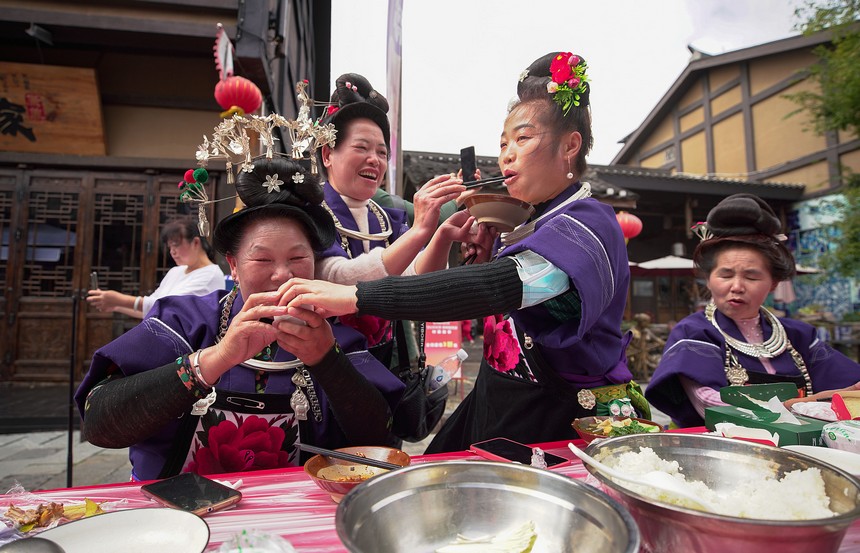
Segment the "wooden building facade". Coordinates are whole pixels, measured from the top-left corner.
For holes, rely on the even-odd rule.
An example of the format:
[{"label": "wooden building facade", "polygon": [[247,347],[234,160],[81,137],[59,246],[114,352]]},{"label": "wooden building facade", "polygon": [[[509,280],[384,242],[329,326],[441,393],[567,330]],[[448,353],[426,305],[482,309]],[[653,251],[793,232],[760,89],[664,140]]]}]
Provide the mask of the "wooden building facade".
[{"label": "wooden building facade", "polygon": [[[314,0],[100,0],[62,3],[38,0],[0,0],[0,119],[0,229],[3,235],[0,256],[0,382],[55,382],[67,380],[73,356],[76,379],[87,369],[92,352],[137,322],[123,316],[96,312],[83,301],[95,271],[100,287],[137,295],[152,292],[173,261],[159,242],[161,224],[187,210],[178,200],[177,183],[188,168],[194,167],[197,145],[219,123],[221,110],[212,95],[218,76],[212,51],[218,22],[222,24],[235,44],[234,73],[254,81],[264,95],[263,111],[295,116],[298,107],[292,86],[298,80],[309,79],[314,96],[326,97],[329,90],[330,2]],[[210,194],[230,195],[222,172],[216,166],[210,173]],[[221,205],[209,217],[215,221],[233,206]]]}]

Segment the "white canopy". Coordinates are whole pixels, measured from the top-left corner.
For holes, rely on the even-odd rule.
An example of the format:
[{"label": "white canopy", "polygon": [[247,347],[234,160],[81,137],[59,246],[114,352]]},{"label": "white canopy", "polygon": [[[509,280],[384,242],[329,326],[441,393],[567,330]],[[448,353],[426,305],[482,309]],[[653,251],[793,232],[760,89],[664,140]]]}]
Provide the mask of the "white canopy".
[{"label": "white canopy", "polygon": [[638,268],[649,270],[660,270],[687,269],[691,270],[694,268],[694,264],[692,260],[676,256],[671,255],[647,261],[638,263]]}]

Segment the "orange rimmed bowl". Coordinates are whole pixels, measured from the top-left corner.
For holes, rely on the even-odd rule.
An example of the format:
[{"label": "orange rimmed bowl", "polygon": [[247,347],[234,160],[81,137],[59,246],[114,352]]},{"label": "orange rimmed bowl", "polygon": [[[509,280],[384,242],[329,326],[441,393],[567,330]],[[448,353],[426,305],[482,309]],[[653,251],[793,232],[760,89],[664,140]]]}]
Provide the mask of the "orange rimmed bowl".
[{"label": "orange rimmed bowl", "polygon": [[[606,421],[611,421],[622,424],[627,420],[634,421],[645,427],[649,428],[648,433],[661,432],[663,429],[659,424],[649,420],[631,417],[615,416],[592,416],[590,417],[577,418],[573,421],[572,427],[587,444],[596,439],[603,439],[627,434],[608,434],[601,432],[598,426]],[[646,430],[641,432],[630,432],[630,434],[639,433],[646,433]],[[650,428],[657,428],[653,430]]]},{"label": "orange rimmed bowl", "polygon": [[475,194],[467,198],[464,202],[470,213],[480,223],[495,227],[501,232],[509,232],[521,224],[527,221],[535,211],[534,207],[528,203],[506,195],[485,193],[483,194]]},{"label": "orange rimmed bowl", "polygon": [[[314,455],[304,465],[304,471],[318,486],[329,494],[335,502],[339,503],[345,494],[360,484],[377,475],[390,472],[386,469],[362,465],[348,461],[327,457],[323,455]],[[343,452],[380,461],[383,461],[404,467],[411,463],[411,458],[407,453],[395,448],[379,446],[357,446],[336,449],[335,451]]]}]

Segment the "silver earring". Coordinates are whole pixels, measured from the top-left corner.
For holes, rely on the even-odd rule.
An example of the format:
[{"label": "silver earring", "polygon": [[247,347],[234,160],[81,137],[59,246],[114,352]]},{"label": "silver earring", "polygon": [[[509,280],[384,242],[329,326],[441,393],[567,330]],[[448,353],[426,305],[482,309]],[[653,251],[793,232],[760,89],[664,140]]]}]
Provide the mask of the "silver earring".
[{"label": "silver earring", "polygon": [[569,157],[568,159],[568,172],[566,175],[567,179],[571,180],[575,177],[574,176],[571,169],[571,162]]}]

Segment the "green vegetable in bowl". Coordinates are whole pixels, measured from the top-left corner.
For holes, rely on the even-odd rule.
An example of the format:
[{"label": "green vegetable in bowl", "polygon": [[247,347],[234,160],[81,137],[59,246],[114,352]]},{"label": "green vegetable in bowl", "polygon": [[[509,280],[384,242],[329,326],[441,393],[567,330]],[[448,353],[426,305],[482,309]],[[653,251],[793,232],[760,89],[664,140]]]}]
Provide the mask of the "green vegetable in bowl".
[{"label": "green vegetable in bowl", "polygon": [[605,437],[613,437],[632,434],[651,432],[660,432],[660,427],[655,424],[643,424],[636,420],[629,418],[620,420],[606,419],[588,429],[591,433],[601,435]]}]

